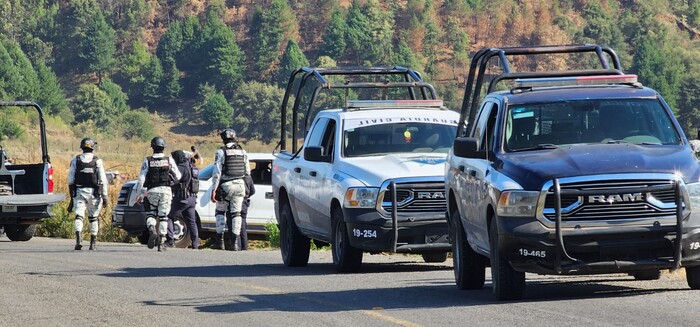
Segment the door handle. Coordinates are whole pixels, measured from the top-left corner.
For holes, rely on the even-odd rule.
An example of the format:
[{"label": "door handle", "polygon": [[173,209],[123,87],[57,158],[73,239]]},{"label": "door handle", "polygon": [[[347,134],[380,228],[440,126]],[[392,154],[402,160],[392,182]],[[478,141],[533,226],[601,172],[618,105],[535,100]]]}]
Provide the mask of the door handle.
[{"label": "door handle", "polygon": [[465,166],[464,165],[461,165],[457,168],[462,172],[466,171],[465,170]]},{"label": "door handle", "polygon": [[294,172],[299,173],[301,172],[301,168],[299,167],[295,167],[294,170]]},{"label": "door handle", "polygon": [[315,177],[317,176],[317,172],[315,171],[310,171],[309,174],[310,176]]},{"label": "door handle", "polygon": [[476,170],[471,170],[471,169],[467,172],[470,176],[475,177],[476,175]]}]

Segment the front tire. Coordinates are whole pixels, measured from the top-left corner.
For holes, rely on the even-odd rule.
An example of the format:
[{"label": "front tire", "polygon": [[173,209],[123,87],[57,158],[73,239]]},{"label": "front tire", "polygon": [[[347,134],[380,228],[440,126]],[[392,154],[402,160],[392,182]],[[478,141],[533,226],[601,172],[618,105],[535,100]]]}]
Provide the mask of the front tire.
[{"label": "front tire", "polygon": [[288,202],[285,202],[280,209],[280,247],[283,261],[286,267],[302,267],[307,265],[308,263],[310,252],[310,239],[301,233],[295,223],[291,208]]},{"label": "front tire", "polygon": [[464,229],[463,231],[460,215],[456,209],[451,216],[451,221],[453,225],[453,231],[452,246],[454,271],[455,281],[458,288],[462,290],[470,290],[481,289],[485,282],[485,258],[474,251],[468,243]]},{"label": "front tire", "polygon": [[333,212],[332,223],[333,221],[332,248],[333,263],[338,273],[353,273],[360,270],[362,262],[363,250],[353,247],[350,242],[346,224],[341,209],[335,208]]},{"label": "front tire", "polygon": [[29,241],[34,235],[37,225],[23,225],[20,224],[16,225],[5,225],[5,233],[8,238],[12,241]]},{"label": "front tire", "polygon": [[525,285],[525,273],[516,271],[512,267],[509,262],[501,257],[498,244],[498,231],[495,217],[489,228],[490,254],[492,282],[493,293],[498,301],[518,300],[523,297]]},{"label": "front tire", "polygon": [[692,267],[686,267],[685,270],[687,282],[690,288],[694,290],[696,290],[700,289],[700,266],[694,266]]}]

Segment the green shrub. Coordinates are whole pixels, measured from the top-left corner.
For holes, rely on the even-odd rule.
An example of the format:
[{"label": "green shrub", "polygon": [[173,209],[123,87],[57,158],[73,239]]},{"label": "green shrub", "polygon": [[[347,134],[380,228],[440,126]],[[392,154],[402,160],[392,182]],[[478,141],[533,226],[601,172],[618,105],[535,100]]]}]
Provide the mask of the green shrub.
[{"label": "green shrub", "polygon": [[0,137],[3,139],[16,139],[20,137],[25,132],[21,125],[17,122],[6,116],[2,116],[0,119]]},{"label": "green shrub", "polygon": [[137,138],[146,141],[153,137],[155,134],[154,126],[150,119],[150,115],[145,111],[135,110],[133,111],[129,111],[123,114],[121,119],[123,131],[123,136],[128,139]]},{"label": "green shrub", "polygon": [[280,234],[279,227],[277,224],[273,223],[269,223],[265,225],[265,229],[267,233],[267,239],[269,243],[269,247],[272,248],[279,248],[280,246]]}]

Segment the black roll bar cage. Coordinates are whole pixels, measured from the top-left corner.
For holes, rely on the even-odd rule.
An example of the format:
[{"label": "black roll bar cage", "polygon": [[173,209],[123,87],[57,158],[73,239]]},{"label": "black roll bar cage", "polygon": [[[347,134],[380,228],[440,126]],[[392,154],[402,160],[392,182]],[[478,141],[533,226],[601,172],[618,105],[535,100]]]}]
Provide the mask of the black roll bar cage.
[{"label": "black roll bar cage", "polygon": [[[467,128],[472,129],[474,117],[480,99],[479,94],[483,86],[485,72],[489,61],[494,57],[498,58],[498,62],[502,68],[502,73],[494,77],[489,84],[487,94],[492,92],[498,82],[505,80],[512,80],[522,78],[535,78],[558,77],[614,75],[622,75],[623,73],[618,56],[614,50],[607,46],[592,44],[584,44],[580,45],[560,45],[525,47],[486,48],[477,51],[471,59],[459,121],[457,137],[469,135]],[[534,72],[513,72],[508,57],[513,56],[541,55],[546,54],[562,54],[585,53],[590,52],[595,53],[603,69],[558,71]],[[609,56],[612,62],[612,69],[605,54]]]},{"label": "black roll bar cage", "polygon": [[[334,67],[330,68],[314,67],[302,67],[292,72],[286,87],[281,107],[281,121],[279,151],[286,151],[287,121],[287,107],[291,93],[295,95],[292,111],[292,152],[296,153],[298,149],[297,141],[298,115],[302,94],[310,77],[319,84],[314,90],[305,115],[304,126],[308,129],[309,114],[313,108],[321,90],[337,89],[400,88],[407,88],[411,100],[417,99],[417,90],[422,99],[436,99],[436,91],[432,85],[424,82],[420,74],[412,69],[399,66],[392,67]],[[337,83],[329,82],[326,77],[331,76],[378,76],[376,75],[397,76],[403,76],[404,82],[351,82]],[[296,88],[294,87],[296,80],[300,80]]]},{"label": "black roll bar cage", "polygon": [[46,133],[45,121],[43,111],[41,107],[37,103],[30,101],[0,101],[0,107],[12,106],[21,107],[34,107],[37,111],[39,116],[40,138],[41,142],[42,158],[42,163],[50,163],[50,158],[48,154],[47,140]]}]

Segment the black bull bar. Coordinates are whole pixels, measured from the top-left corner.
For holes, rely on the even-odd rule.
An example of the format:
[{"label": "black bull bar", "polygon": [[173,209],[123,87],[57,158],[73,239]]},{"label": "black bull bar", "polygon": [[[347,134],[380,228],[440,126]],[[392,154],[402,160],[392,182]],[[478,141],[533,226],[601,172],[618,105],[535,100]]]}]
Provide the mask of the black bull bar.
[{"label": "black bull bar", "polygon": [[[597,190],[561,190],[560,184],[558,179],[553,179],[555,203],[555,219],[556,241],[557,251],[555,264],[555,268],[558,273],[576,271],[585,268],[622,268],[636,266],[647,268],[670,269],[675,270],[681,268],[682,254],[683,204],[681,194],[680,182],[676,180],[667,185],[655,186],[651,188],[636,188],[620,189],[615,191],[626,193],[628,192],[632,193],[642,191],[656,191],[673,190],[675,195],[676,215],[676,224],[675,228],[676,236],[674,240],[673,257],[673,261],[661,260],[621,261],[619,260],[588,263],[573,257],[568,253],[564,242],[562,230],[561,199],[561,195],[592,195],[601,193]],[[574,262],[573,263],[564,265],[562,263],[564,259]]]}]

